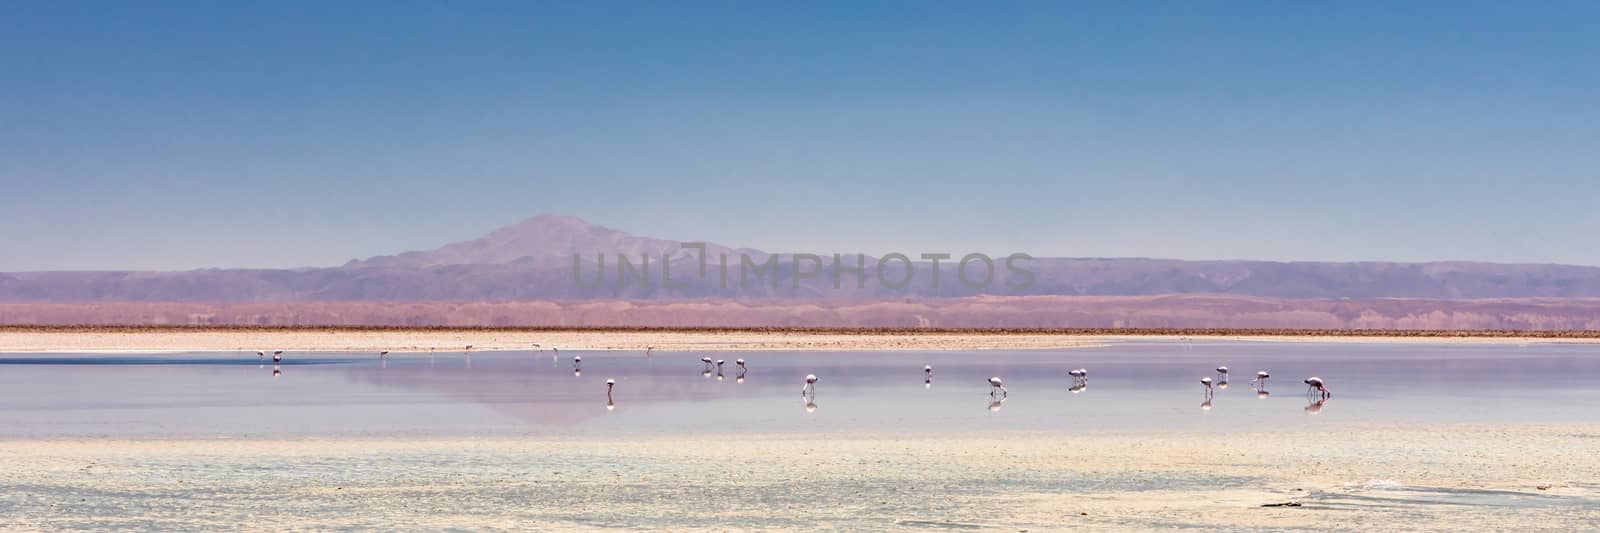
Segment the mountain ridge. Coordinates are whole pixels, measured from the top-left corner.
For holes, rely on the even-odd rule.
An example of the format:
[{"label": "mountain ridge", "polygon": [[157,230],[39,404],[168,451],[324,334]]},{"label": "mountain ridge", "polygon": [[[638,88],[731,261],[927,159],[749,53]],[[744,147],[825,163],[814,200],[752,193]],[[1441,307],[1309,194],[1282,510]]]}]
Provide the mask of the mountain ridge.
[{"label": "mountain ridge", "polygon": [[[882,263],[888,277],[877,277],[878,258],[865,256],[860,263],[872,274],[859,281],[846,272],[856,264],[855,254],[842,255],[845,265],[832,265],[832,254],[822,254],[819,265],[795,264],[794,255],[704,242],[707,273],[699,275],[701,251],[684,245],[693,242],[652,238],[592,224],[572,216],[540,215],[495,230],[482,237],[445,244],[437,248],[355,259],[336,267],[285,269],[206,269],[172,272],[146,271],[53,271],[0,273],[0,301],[86,302],[109,301],[469,301],[713,298],[843,299],[939,298],[990,295],[1134,296],[1168,294],[1211,294],[1290,298],[1454,298],[1600,297],[1600,267],[1542,263],[1319,261],[1188,260],[1153,258],[1034,258],[1023,265],[1034,276],[1031,285],[1018,287],[1026,277],[1002,267],[1003,258],[994,258],[996,272],[991,284],[978,289],[957,283],[956,256],[939,264],[940,287],[928,283],[935,275],[931,262],[913,261],[905,289],[892,284],[907,268],[895,260]],[[741,279],[738,254],[748,255],[754,265],[775,258],[773,269]],[[637,275],[622,283],[617,257],[627,256]],[[726,282],[717,258],[724,253],[731,258]],[[663,277],[663,258],[670,258],[670,276]],[[651,257],[647,268],[638,263],[644,255]]]}]

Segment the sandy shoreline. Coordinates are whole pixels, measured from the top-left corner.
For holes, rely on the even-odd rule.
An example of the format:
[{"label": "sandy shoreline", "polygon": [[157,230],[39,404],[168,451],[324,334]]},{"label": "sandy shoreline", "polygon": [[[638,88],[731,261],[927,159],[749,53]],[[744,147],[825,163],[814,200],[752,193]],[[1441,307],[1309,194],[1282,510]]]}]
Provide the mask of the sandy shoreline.
[{"label": "sandy shoreline", "polygon": [[[87,328],[68,330],[0,329],[0,352],[168,353],[190,351],[239,351],[272,350],[361,352],[386,350],[399,352],[458,351],[471,344],[475,350],[524,350],[555,347],[566,349],[642,351],[648,346],[663,351],[760,351],[1009,350],[1063,349],[1103,346],[1113,342],[1153,341],[1180,342],[1187,338],[1168,335],[1097,335],[978,332],[876,332],[643,330],[639,331],[552,330],[336,329],[252,329],[156,330]],[[1195,337],[1195,341],[1520,344],[1531,343],[1595,343],[1600,339],[1586,338],[1243,335]]]},{"label": "sandy shoreline", "polygon": [[1337,439],[1311,428],[1266,432],[1112,434],[1045,432],[930,438],[888,434],[797,438],[793,435],[705,435],[634,438],[202,440],[6,440],[0,450],[0,469],[7,473],[0,509],[17,528],[181,529],[296,528],[417,529],[464,528],[605,529],[938,529],[958,528],[1144,530],[1159,528],[1277,528],[1357,531],[1401,527],[1426,530],[1587,527],[1600,517],[1600,487],[1583,476],[1600,465],[1600,427],[1556,425],[1340,426]]},{"label": "sandy shoreline", "polygon": [[471,344],[474,350],[531,350],[536,344],[543,349],[644,351],[648,346],[661,351],[772,351],[795,350],[820,351],[1037,349],[1073,348],[1104,345],[1101,338],[1060,335],[952,334],[915,335],[775,332],[565,331],[447,330],[343,330],[307,330],[171,331],[54,331],[37,332],[0,330],[0,352],[82,352],[149,353],[193,351],[251,351],[260,349],[306,351],[369,351],[424,352],[436,347],[441,351],[459,351]]}]

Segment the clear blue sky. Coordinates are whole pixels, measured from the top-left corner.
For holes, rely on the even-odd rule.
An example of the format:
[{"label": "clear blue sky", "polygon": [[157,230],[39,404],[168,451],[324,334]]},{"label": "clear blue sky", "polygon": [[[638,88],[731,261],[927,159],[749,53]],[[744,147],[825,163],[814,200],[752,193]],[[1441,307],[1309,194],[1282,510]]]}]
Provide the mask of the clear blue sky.
[{"label": "clear blue sky", "polygon": [[434,247],[542,213],[570,214],[638,234],[785,250],[901,252],[1025,251],[1035,255],[1316,260],[1478,260],[1600,264],[1600,2],[706,2],[9,2],[0,3],[0,270],[334,265],[355,257]]}]

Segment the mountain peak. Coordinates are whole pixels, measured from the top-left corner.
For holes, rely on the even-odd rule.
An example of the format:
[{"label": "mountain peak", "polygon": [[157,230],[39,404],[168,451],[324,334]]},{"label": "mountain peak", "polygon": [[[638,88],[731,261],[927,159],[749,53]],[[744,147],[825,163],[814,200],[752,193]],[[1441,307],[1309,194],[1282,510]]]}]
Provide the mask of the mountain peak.
[{"label": "mountain peak", "polygon": [[549,231],[558,230],[587,232],[598,227],[579,217],[567,215],[559,215],[541,214],[529,218],[517,223],[497,229],[493,233],[520,231]]}]

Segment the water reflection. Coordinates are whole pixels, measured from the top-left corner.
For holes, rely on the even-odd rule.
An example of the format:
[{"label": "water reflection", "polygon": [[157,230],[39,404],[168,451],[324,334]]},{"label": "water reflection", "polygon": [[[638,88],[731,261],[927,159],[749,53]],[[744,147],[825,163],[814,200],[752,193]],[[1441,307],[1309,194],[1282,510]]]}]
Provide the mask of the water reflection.
[{"label": "water reflection", "polygon": [[1328,398],[1315,398],[1317,399],[1312,399],[1304,409],[1305,412],[1314,415],[1319,414],[1328,401]]}]

